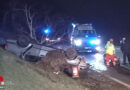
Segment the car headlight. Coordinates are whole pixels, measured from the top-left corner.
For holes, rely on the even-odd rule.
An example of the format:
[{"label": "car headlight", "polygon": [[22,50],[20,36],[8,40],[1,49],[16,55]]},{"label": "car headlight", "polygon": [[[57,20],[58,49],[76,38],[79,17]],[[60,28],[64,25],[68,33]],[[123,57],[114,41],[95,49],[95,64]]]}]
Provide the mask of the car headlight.
[{"label": "car headlight", "polygon": [[51,39],[47,38],[46,37],[46,41],[49,41]]},{"label": "car headlight", "polygon": [[93,44],[94,44],[98,45],[102,42],[98,39],[94,40],[91,40],[90,43]]},{"label": "car headlight", "polygon": [[79,40],[74,40],[75,45],[77,46],[81,46],[82,44],[82,40],[78,39]]},{"label": "car headlight", "polygon": [[56,39],[59,41],[62,39],[60,37]]}]

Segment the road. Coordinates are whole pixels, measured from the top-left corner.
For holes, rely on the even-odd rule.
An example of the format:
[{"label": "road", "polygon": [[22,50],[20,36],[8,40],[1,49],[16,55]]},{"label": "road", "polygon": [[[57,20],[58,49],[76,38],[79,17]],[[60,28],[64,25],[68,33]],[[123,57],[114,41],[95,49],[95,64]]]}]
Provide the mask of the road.
[{"label": "road", "polygon": [[[104,62],[104,58],[103,54],[104,56],[103,52],[101,53],[79,53],[79,55],[87,57],[86,58],[86,63],[88,63],[92,66],[90,67],[93,71],[94,70],[100,73],[113,80],[129,88],[130,88],[130,78],[129,80],[130,76],[130,71],[127,70],[127,73],[126,71],[123,71],[127,69],[122,68],[124,69],[121,68],[123,67],[117,68],[111,67],[107,68]],[[123,62],[122,55],[122,54],[118,46],[116,49],[116,57],[119,57],[120,58],[121,66],[122,66],[122,60]],[[130,67],[130,66],[124,66],[129,69]]]}]

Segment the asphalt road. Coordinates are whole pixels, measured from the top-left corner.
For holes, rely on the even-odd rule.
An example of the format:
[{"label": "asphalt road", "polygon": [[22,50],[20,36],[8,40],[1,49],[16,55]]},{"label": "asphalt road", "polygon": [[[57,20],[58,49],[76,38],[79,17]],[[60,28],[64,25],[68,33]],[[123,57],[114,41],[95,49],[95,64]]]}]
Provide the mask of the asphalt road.
[{"label": "asphalt road", "polygon": [[129,80],[130,76],[130,72],[128,69],[127,72],[122,69],[122,65],[124,69],[124,67],[125,67],[126,70],[126,68],[129,69],[130,67],[130,65],[126,66],[124,66],[122,64],[122,60],[123,62],[122,56],[123,56],[118,46],[116,49],[116,57],[120,58],[121,67],[117,68],[118,67],[114,68],[116,67],[108,67],[110,68],[106,67],[106,66],[104,62],[104,54],[103,52],[99,53],[79,53],[80,56],[85,56],[86,58],[86,63],[88,63],[92,66],[90,66],[91,69],[96,71],[115,81],[121,84],[126,86],[126,87],[130,88],[130,78]]}]

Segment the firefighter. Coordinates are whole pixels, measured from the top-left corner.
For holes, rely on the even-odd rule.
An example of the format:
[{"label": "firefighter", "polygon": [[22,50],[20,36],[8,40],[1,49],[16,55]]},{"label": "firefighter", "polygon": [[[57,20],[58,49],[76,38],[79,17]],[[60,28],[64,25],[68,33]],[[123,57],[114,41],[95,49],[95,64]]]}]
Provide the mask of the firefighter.
[{"label": "firefighter", "polygon": [[109,68],[110,64],[109,60],[111,60],[113,62],[113,66],[116,66],[115,59],[114,55],[115,57],[115,47],[113,43],[113,39],[110,39],[110,41],[108,41],[105,47],[106,49],[106,64]]},{"label": "firefighter", "polygon": [[105,49],[109,46],[110,42],[111,41],[107,41],[107,43],[105,47]]},{"label": "firefighter", "polygon": [[126,38],[124,36],[121,41],[120,39],[120,44],[121,48],[120,48],[123,54],[124,52],[124,46],[126,42]]}]

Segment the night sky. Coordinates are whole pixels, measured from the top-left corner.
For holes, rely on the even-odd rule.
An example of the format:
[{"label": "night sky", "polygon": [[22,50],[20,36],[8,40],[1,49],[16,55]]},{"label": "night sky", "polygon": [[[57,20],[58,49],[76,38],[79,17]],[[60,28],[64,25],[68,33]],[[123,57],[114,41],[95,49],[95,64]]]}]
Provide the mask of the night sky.
[{"label": "night sky", "polygon": [[[35,3],[43,4],[41,3],[43,3],[53,8],[54,11],[60,13],[70,16],[74,17],[77,22],[82,23],[92,23],[97,31],[97,33],[101,34],[104,38],[112,38],[116,41],[119,41],[119,37],[120,38],[124,36],[125,36],[128,38],[130,38],[130,4],[130,0],[23,0],[21,1],[26,2],[30,4]],[[3,10],[4,8],[8,7],[8,1],[11,1],[9,0],[3,0],[3,4],[2,2],[2,0],[0,4],[1,16],[2,17]],[[0,19],[1,21],[1,17]]]}]

